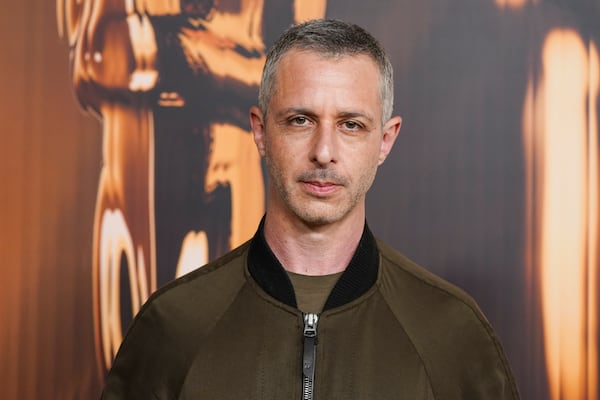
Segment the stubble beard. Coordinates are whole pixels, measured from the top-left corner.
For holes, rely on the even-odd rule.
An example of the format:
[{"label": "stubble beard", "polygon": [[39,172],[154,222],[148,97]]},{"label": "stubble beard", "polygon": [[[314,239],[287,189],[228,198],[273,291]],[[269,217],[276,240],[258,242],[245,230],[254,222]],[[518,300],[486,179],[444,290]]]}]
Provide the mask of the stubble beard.
[{"label": "stubble beard", "polygon": [[[293,181],[288,184],[282,171],[271,163],[267,155],[267,166],[270,178],[271,201],[280,203],[276,205],[286,213],[292,215],[306,225],[312,227],[319,227],[332,224],[340,221],[350,214],[364,198],[367,191],[371,185],[375,175],[374,171],[362,177],[356,190],[352,192],[348,179],[335,173],[330,169],[322,168],[304,172],[295,177]],[[300,182],[314,180],[316,179],[324,180],[341,185],[341,190],[345,192],[339,197],[329,198],[314,196],[303,192],[300,186]],[[270,207],[275,206],[273,203]]]}]

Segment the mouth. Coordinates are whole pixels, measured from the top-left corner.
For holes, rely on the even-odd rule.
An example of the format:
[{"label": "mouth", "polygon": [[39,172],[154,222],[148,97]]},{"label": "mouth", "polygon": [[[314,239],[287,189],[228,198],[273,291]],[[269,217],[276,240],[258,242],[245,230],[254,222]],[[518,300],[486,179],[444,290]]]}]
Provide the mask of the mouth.
[{"label": "mouth", "polygon": [[343,187],[346,183],[345,178],[329,173],[318,172],[316,173],[308,173],[298,178],[298,182],[301,184],[305,191],[314,196],[322,198],[333,195]]},{"label": "mouth", "polygon": [[301,185],[304,187],[307,192],[318,197],[321,197],[333,194],[335,192],[341,187],[340,185],[332,182],[316,181],[300,181]]},{"label": "mouth", "polygon": [[297,182],[310,194],[320,197],[330,196],[339,190],[348,185],[348,180],[342,175],[331,169],[317,169],[315,170],[310,170],[300,174],[296,178]]}]

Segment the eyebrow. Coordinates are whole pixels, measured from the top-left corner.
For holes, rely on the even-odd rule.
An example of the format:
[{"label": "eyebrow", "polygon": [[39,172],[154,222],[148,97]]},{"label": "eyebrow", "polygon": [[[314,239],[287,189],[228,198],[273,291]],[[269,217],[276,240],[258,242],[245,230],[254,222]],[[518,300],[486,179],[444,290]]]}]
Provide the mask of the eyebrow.
[{"label": "eyebrow", "polygon": [[343,112],[339,114],[341,117],[346,118],[357,118],[357,117],[366,119],[369,123],[373,123],[374,119],[370,116],[366,114],[359,112],[355,112],[349,111],[347,112]]},{"label": "eyebrow", "polygon": [[[278,119],[283,118],[288,115],[298,114],[305,115],[309,117],[317,117],[317,114],[309,109],[300,107],[290,107],[280,111],[275,114],[277,120]],[[366,119],[369,123],[373,123],[374,119],[370,115],[366,114],[356,111],[343,111],[338,114],[338,117],[345,118],[362,118]]]},{"label": "eyebrow", "polygon": [[304,108],[289,107],[278,112],[274,114],[278,118],[276,119],[282,118],[286,116],[296,114],[300,114],[310,116],[316,116],[316,114],[308,109]]}]

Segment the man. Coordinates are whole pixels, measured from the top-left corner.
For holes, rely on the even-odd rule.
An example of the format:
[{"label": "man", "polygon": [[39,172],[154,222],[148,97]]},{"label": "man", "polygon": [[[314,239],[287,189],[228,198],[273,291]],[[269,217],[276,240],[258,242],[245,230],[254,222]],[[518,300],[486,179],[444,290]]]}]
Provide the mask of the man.
[{"label": "man", "polygon": [[360,27],[338,21],[317,20],[290,28],[275,44],[267,56],[259,96],[259,107],[250,110],[251,125],[258,151],[265,158],[269,178],[267,211],[253,239],[225,256],[157,291],[141,310],[126,337],[108,377],[103,399],[518,399],[517,390],[508,363],[494,332],[472,299],[458,289],[422,269],[373,237],[365,222],[365,197],[377,170],[391,150],[401,125],[400,117],[391,117],[393,92],[392,67],[378,43]]}]

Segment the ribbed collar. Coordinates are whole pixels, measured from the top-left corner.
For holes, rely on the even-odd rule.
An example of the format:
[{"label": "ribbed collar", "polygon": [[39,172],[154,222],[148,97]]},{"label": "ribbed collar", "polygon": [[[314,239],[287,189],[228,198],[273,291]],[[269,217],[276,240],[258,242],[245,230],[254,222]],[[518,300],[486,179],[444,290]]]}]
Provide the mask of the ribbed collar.
[{"label": "ribbed collar", "polygon": [[[356,250],[349,264],[334,287],[325,304],[324,311],[347,303],[359,297],[371,288],[376,281],[378,272],[378,253],[375,240],[365,221],[363,233]],[[293,287],[287,273],[266,242],[264,235],[264,217],[256,233],[251,242],[248,255],[248,268],[251,276],[263,290],[276,299],[292,307],[297,307],[296,299]]]}]

